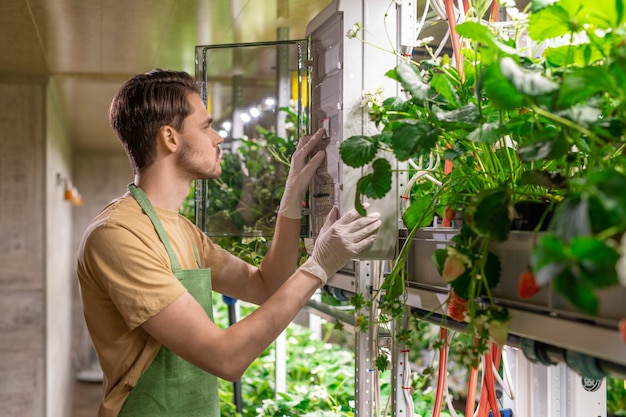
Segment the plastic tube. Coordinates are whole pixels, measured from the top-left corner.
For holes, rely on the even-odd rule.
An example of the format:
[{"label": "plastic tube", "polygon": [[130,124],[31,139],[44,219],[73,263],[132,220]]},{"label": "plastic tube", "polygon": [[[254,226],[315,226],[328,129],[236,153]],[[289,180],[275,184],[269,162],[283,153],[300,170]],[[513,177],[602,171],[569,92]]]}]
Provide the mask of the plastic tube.
[{"label": "plastic tube", "polygon": [[439,417],[441,412],[443,401],[443,395],[444,393],[447,375],[447,353],[448,349],[447,334],[447,329],[441,326],[440,331],[440,340],[443,341],[443,345],[440,351],[439,362],[439,366],[437,387],[434,407],[433,410],[433,417]]},{"label": "plastic tube", "polygon": [[478,376],[478,368],[470,368],[468,387],[468,392],[466,406],[465,416],[470,417],[474,415],[475,409],[475,404],[476,392]]},{"label": "plastic tube", "polygon": [[445,0],[446,12],[448,18],[448,22],[451,36],[451,40],[453,48],[453,52],[457,69],[463,83],[465,80],[462,58],[460,48],[460,40],[457,32],[456,31],[456,17],[452,0]]}]

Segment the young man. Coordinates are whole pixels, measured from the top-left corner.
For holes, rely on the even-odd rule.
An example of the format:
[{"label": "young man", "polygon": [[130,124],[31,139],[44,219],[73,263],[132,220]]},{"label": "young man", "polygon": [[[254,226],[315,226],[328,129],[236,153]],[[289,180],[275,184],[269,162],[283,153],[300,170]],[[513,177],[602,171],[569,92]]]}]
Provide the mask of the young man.
[{"label": "young man", "polygon": [[[351,210],[338,220],[336,209],[331,212],[308,260],[296,271],[299,242],[301,203],[311,177],[324,158],[324,151],[313,152],[326,132],[319,130],[314,135],[301,138],[295,151],[277,218],[275,233],[269,252],[257,269],[215,245],[194,225],[177,212],[194,179],[215,179],[221,174],[219,146],[223,140],[211,127],[212,121],[190,76],[183,72],[155,70],[134,77],[124,84],[113,99],[110,110],[110,122],[125,149],[135,173],[129,192],[111,202],[88,227],[79,250],[78,274],[86,322],[104,374],[103,397],[99,417],[128,416],[172,417],[219,416],[217,377],[236,381],[249,365],[287,326],[318,287],[359,252],[370,246],[380,225],[377,213],[363,218]],[[231,327],[220,329],[211,320],[211,294],[212,290],[238,299],[258,304],[260,308]]]}]

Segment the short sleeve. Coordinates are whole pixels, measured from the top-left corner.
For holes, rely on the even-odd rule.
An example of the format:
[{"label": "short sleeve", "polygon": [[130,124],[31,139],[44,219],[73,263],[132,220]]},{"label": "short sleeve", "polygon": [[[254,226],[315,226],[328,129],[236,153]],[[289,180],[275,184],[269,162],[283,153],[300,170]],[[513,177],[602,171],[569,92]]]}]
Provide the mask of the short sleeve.
[{"label": "short sleeve", "polygon": [[106,224],[93,229],[85,243],[83,254],[83,261],[89,275],[94,281],[109,297],[123,319],[131,330],[139,326],[179,298],[186,290],[173,274],[167,253],[161,242],[148,239],[139,232],[129,230],[122,225]]}]

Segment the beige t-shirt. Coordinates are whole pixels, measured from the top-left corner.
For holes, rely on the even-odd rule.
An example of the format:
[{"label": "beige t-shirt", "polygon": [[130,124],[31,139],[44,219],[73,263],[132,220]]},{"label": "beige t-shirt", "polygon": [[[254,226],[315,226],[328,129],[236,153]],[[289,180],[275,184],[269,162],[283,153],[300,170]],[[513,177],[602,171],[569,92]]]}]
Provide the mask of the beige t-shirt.
[{"label": "beige t-shirt", "polygon": [[[128,394],[155,357],[161,345],[144,331],[141,325],[181,296],[187,291],[173,274],[169,257],[150,220],[132,196],[125,196],[112,201],[93,221],[87,229],[79,250],[77,271],[86,323],[104,374],[103,401],[99,413],[100,417],[117,416]],[[202,268],[210,268],[213,276],[219,273],[227,260],[232,255],[212,242],[191,222],[176,212],[155,208],[176,254],[181,269],[198,269],[194,248],[198,254]]]}]

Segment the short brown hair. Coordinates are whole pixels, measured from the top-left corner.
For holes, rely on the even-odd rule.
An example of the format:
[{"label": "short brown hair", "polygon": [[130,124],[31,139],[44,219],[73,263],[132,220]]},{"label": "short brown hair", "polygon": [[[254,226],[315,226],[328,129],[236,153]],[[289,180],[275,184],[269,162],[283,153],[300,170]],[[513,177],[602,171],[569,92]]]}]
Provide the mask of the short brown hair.
[{"label": "short brown hair", "polygon": [[192,109],[187,97],[191,93],[199,93],[194,79],[185,72],[154,69],[146,73],[137,75],[125,82],[113,98],[109,112],[109,121],[118,138],[122,143],[135,172],[150,165],[154,161],[156,149],[156,137],[160,128],[168,124],[178,131],[182,131],[184,119],[191,113]]}]

